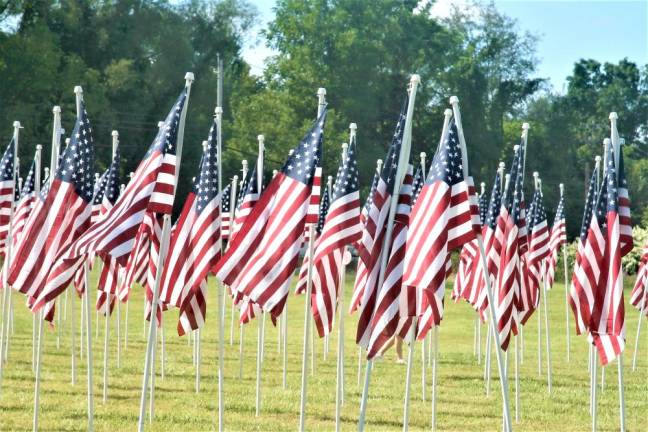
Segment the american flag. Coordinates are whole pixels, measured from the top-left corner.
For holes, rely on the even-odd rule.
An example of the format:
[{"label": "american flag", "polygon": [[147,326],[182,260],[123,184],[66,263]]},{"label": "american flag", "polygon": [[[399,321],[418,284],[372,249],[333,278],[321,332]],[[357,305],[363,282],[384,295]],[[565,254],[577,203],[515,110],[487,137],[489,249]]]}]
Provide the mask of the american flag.
[{"label": "american flag", "polygon": [[245,178],[241,187],[237,204],[237,207],[229,235],[229,241],[233,242],[244,224],[246,219],[252,211],[252,210],[259,199],[260,193],[258,182],[257,168],[258,164],[255,164],[254,168],[247,173],[247,178]]},{"label": "american flag", "polygon": [[418,167],[414,175],[412,187],[412,196],[411,198],[413,204],[420,193],[424,183],[426,173],[424,172],[423,163],[421,162]]},{"label": "american flag", "polygon": [[229,239],[231,214],[230,212],[231,188],[231,183],[229,183],[223,190],[221,198],[221,207],[222,211],[221,216],[221,238],[224,242]]},{"label": "american flag", "polygon": [[523,218],[522,198],[523,176],[523,155],[524,147],[520,146],[517,150],[511,170],[509,183],[502,201],[497,230],[501,232],[502,239],[497,279],[497,295],[496,310],[497,326],[500,337],[500,343],[503,350],[508,348],[511,332],[517,332],[516,322],[518,299],[523,287],[525,275],[522,269],[521,256],[522,252],[520,244],[525,235],[521,234],[521,222]]},{"label": "american flag", "polygon": [[43,200],[42,193],[33,210],[33,216],[29,218],[17,247],[16,253],[8,273],[8,282],[21,292],[36,299],[33,308],[35,312],[55,298],[56,294],[52,295],[45,289],[45,283],[58,255],[90,227],[91,203],[93,193],[94,149],[91,126],[83,102],[80,103],[80,113],[75,125],[70,143],[61,156],[61,162],[56,171],[54,179]]},{"label": "american flag", "polygon": [[[218,126],[215,121],[210,131],[208,140],[203,152],[198,174],[195,178],[192,189],[187,198],[170,240],[169,249],[162,272],[160,298],[163,303],[180,308],[180,315],[193,318],[181,319],[178,326],[179,335],[198,328],[191,325],[204,323],[206,306],[204,288],[208,273],[216,264],[221,255],[220,210],[221,196],[219,188],[217,140]],[[188,328],[184,327],[185,323],[189,324]]]},{"label": "american flag", "polygon": [[[480,221],[482,225],[483,226],[486,222],[488,211],[489,198],[486,194],[484,190],[483,189],[479,196],[479,203]],[[482,188],[484,188],[486,183],[482,183]]]},{"label": "american flag", "polygon": [[[363,291],[368,274],[367,268],[360,258],[357,263],[356,274],[352,295],[349,307],[349,313],[355,312],[360,305],[360,301],[363,295]],[[373,196],[377,187],[381,171],[377,166],[372,182],[371,188],[360,214],[360,223],[363,229],[366,227],[369,211],[373,201]],[[358,241],[355,246],[359,251],[360,246]]]},{"label": "american flag", "polygon": [[[68,284],[70,280],[87,255],[94,253],[100,256],[112,256],[120,266],[126,265],[137,236],[146,214],[171,214],[176,181],[176,145],[179,132],[181,115],[185,106],[187,91],[185,87],[162,124],[155,139],[149,148],[124,192],[114,206],[97,222],[65,249],[52,269],[47,280],[47,287],[42,296],[51,299],[60,294]],[[152,234],[148,230],[145,235]]]},{"label": "american flag", "polygon": [[229,248],[216,267],[216,276],[224,283],[246,296],[275,318],[281,314],[288,292],[288,282],[298,263],[298,256],[312,192],[315,174],[320,162],[322,151],[323,130],[326,118],[326,110],[324,110],[313,126],[300,142],[281,170],[271,181],[246,219],[237,236],[232,240]]},{"label": "american flag", "polygon": [[[354,296],[360,312],[356,334],[356,341],[361,347],[368,348],[372,329],[370,327],[376,305],[382,256],[389,253],[389,245],[384,244],[392,197],[396,192],[396,175],[399,164],[407,161],[399,161],[400,150],[402,146],[407,107],[409,98],[406,97],[398,119],[392,141],[370,202],[361,239],[357,246],[359,255],[358,269],[357,274],[366,273],[360,281],[356,280],[354,291],[362,293]],[[357,285],[359,281],[362,285]]]},{"label": "american flag", "polygon": [[548,287],[552,287],[555,280],[556,269],[560,251],[563,246],[567,244],[566,232],[565,205],[563,196],[561,195],[556,211],[549,241],[549,248],[550,252],[547,261],[546,278]]},{"label": "american flag", "polygon": [[357,163],[356,150],[356,143],[354,139],[348,148],[346,157],[341,161],[333,188],[330,207],[328,201],[328,194],[326,190],[322,198],[322,205],[327,208],[320,210],[320,222],[318,226],[319,236],[314,247],[313,260],[313,289],[311,299],[311,304],[315,325],[319,335],[323,337],[331,332],[341,283],[345,283],[341,279],[344,252],[346,247],[360,240],[362,233],[362,226],[360,222],[359,178]]},{"label": "american flag", "polygon": [[618,210],[620,229],[620,243],[622,257],[626,255],[634,248],[632,232],[632,225],[630,211],[630,202],[624,164],[623,152],[620,145],[619,150],[618,170],[619,174],[617,185],[618,189],[617,192],[619,209]]},{"label": "american flag", "polygon": [[[295,294],[300,295],[305,293],[307,288],[308,268],[310,259],[308,247],[306,247],[304,256],[299,273],[298,281],[295,287]],[[320,200],[318,221],[315,230],[315,242],[316,242],[323,229],[324,223],[329,207],[329,196],[328,183]],[[307,246],[308,240],[309,230],[305,230],[304,242]]]},{"label": "american flag", "polygon": [[584,258],[584,266],[589,265],[594,271],[599,270],[599,274],[594,297],[594,305],[590,321],[590,337],[599,354],[601,365],[606,365],[620,355],[625,346],[625,317],[623,291],[623,273],[621,265],[621,261],[623,254],[621,239],[620,209],[618,191],[618,184],[622,184],[621,180],[624,176],[622,163],[621,148],[619,147],[620,160],[618,172],[615,164],[613,148],[611,144],[607,152],[606,173],[599,194],[596,211],[592,218],[588,235],[588,242],[597,239],[602,243],[601,254],[597,255],[586,254]]},{"label": "american flag", "polygon": [[648,241],[644,246],[642,255],[637,273],[636,281],[631,294],[630,303],[641,311],[643,307],[644,312],[648,317]]},{"label": "american flag", "polygon": [[12,226],[12,242],[14,249],[22,234],[26,223],[31,213],[36,201],[35,183],[36,169],[36,161],[33,161],[25,181],[21,190],[20,197],[16,205],[13,217]]},{"label": "american flag", "polygon": [[[527,277],[521,287],[520,303],[517,310],[522,314],[520,320],[524,325],[538,305],[542,279],[542,269],[544,260],[549,256],[549,231],[547,222],[546,211],[543,202],[543,196],[542,191],[538,188],[534,197],[529,227],[531,232],[531,237],[529,243],[529,249],[525,258],[525,263],[521,263],[527,265]],[[524,274],[522,274],[520,279],[524,279]]]},{"label": "american flag", "polygon": [[[423,327],[419,328],[418,337],[423,339],[432,325],[439,325],[443,315],[443,306],[448,259],[451,251],[474,239],[480,230],[479,211],[472,178],[464,172],[465,155],[462,155],[456,122],[452,119],[448,126],[448,131],[434,157],[430,170],[420,194],[412,210],[407,238],[407,244],[404,265],[403,285],[408,289],[422,292],[431,310],[432,316]],[[421,303],[416,312],[420,317],[425,313]]]},{"label": "american flag", "polygon": [[[112,313],[119,282],[120,267],[114,258],[108,256],[102,257],[103,265],[99,280],[99,293],[96,304],[96,309],[104,315]],[[99,213],[95,222],[106,215],[107,212],[115,205],[120,193],[120,177],[119,175],[121,158],[119,148],[117,147],[110,166],[106,172],[102,175],[102,190],[95,193],[95,200],[97,194],[101,192],[102,198],[100,203]],[[93,214],[94,212],[94,201],[93,203]]]},{"label": "american flag", "polygon": [[[587,193],[575,259],[574,268],[569,296],[569,303],[575,316],[576,334],[582,334],[588,330],[594,301],[594,288],[596,285],[596,277],[591,271],[591,267],[582,267],[583,257],[587,254],[591,255],[595,252],[592,248],[593,244],[588,244],[588,231],[593,217],[593,213],[596,202],[597,186],[597,179],[599,168],[598,163],[591,176]],[[597,246],[595,250],[600,251],[600,247]]]},{"label": "american flag", "polygon": [[393,240],[390,246],[389,255],[383,283],[377,293],[376,305],[369,326],[370,332],[368,348],[368,358],[372,359],[377,355],[399,329],[399,323],[401,327],[410,322],[405,314],[405,320],[401,321],[400,305],[404,259],[413,188],[412,168],[410,164],[399,193],[397,208],[393,228]]},{"label": "american flag", "polygon": [[108,170],[99,177],[95,183],[95,187],[94,194],[92,202],[92,208],[91,223],[96,223],[100,219],[102,203],[106,187],[107,187],[107,176]]},{"label": "american flag", "polygon": [[2,159],[0,159],[0,257],[4,257],[6,252],[6,246],[11,218],[11,214],[15,196],[16,182],[15,180],[16,176],[14,164],[15,143],[13,137],[3,155]]}]

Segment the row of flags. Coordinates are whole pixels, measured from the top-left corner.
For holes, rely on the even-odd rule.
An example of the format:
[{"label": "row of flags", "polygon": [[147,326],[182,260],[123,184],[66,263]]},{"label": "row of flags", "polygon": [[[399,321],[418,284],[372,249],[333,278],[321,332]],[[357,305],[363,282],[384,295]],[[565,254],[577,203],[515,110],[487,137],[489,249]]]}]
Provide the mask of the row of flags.
[{"label": "row of flags", "polygon": [[[320,338],[331,333],[342,284],[347,249],[354,246],[359,256],[350,310],[359,314],[356,341],[371,358],[377,356],[393,336],[421,339],[443,320],[446,282],[451,272],[451,252],[461,250],[452,298],[466,300],[483,320],[495,320],[502,350],[538,307],[542,282],[553,285],[560,250],[566,243],[565,203],[561,194],[553,226],[549,227],[539,180],[528,209],[524,195],[526,136],[515,150],[508,174],[501,166],[496,173],[490,194],[477,194],[469,170],[464,138],[457,117],[449,118],[430,164],[414,170],[403,149],[409,96],[405,98],[386,157],[374,175],[369,197],[361,206],[356,139],[352,139],[340,160],[334,182],[321,193],[321,159],[327,113],[325,109],[289,155],[283,167],[264,186],[262,149],[255,166],[244,175],[240,184],[219,185],[218,121],[211,126],[193,182],[179,217],[167,235],[163,228],[163,216],[171,214],[177,181],[178,145],[189,90],[183,89],[128,184],[120,189],[120,154],[117,146],[110,167],[94,181],[94,144],[91,124],[82,101],[70,141],[38,197],[35,191],[35,173],[33,164],[13,212],[15,176],[12,141],[0,162],[0,227],[0,253],[5,253],[10,218],[13,225],[12,243],[14,252],[10,265],[4,270],[8,284],[28,296],[32,310],[51,309],[56,298],[72,283],[83,292],[88,269],[97,256],[102,264],[97,309],[109,315],[116,301],[127,301],[133,283],[145,286],[148,316],[154,312],[159,325],[164,309],[179,309],[178,334],[201,328],[205,321],[207,277],[213,274],[228,287],[245,323],[264,311],[275,321],[284,311],[290,285],[305,244],[311,244],[302,263],[296,292],[303,293],[309,278],[312,283],[311,311]],[[624,324],[621,259],[632,247],[629,201],[621,151],[608,146],[603,183],[590,182],[569,299],[580,334],[587,332],[605,364],[624,350]],[[487,280],[493,288],[494,318],[488,312]],[[634,290],[632,301],[636,306],[645,297],[645,286]],[[646,257],[640,271],[641,281],[647,280]],[[162,246],[168,234],[168,252]],[[153,303],[158,288],[159,304]]]}]

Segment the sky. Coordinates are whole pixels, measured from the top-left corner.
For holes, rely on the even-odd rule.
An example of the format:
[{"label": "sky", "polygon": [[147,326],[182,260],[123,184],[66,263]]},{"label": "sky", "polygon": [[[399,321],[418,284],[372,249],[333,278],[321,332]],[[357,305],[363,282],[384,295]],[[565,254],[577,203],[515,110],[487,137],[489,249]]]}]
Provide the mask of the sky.
[{"label": "sky", "polygon": [[[495,6],[499,11],[517,20],[519,30],[528,31],[538,36],[537,55],[539,60],[537,76],[549,79],[555,90],[561,92],[574,63],[581,58],[592,58],[600,62],[617,62],[625,57],[641,65],[648,64],[648,0],[495,0]],[[243,53],[244,58],[251,64],[253,73],[260,74],[263,69],[263,60],[273,53],[258,38],[252,37]],[[273,19],[274,0],[249,0],[259,9],[260,21],[257,30],[262,28]],[[433,14],[439,17],[447,16],[452,5],[465,6],[468,0],[438,0],[433,7]]]}]

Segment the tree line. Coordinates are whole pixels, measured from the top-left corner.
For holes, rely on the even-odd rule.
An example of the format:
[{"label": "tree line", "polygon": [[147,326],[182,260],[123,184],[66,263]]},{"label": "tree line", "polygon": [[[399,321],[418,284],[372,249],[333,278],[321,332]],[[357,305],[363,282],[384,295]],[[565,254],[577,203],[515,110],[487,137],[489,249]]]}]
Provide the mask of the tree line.
[{"label": "tree line", "polygon": [[124,175],[134,169],[183,83],[184,71],[192,70],[196,76],[188,112],[179,196],[185,195],[200,157],[200,142],[206,138],[216,102],[217,57],[224,59],[224,178],[231,178],[240,168],[240,159],[255,159],[258,133],[266,136],[268,171],[278,167],[315,117],[317,87],[326,87],[329,112],[325,143],[325,173],[334,173],[342,142],[347,141],[349,122],[357,122],[360,170],[366,193],[377,158],[384,157],[411,72],[424,78],[417,97],[414,122],[412,156],[424,151],[431,156],[438,143],[443,116],[450,95],[459,95],[474,180],[491,183],[499,160],[510,163],[512,146],[519,141],[522,121],[530,122],[527,172],[538,170],[543,178],[546,205],[551,215],[558,199],[558,183],[565,183],[570,236],[578,234],[585,182],[592,169],[594,156],[602,151],[602,139],[609,135],[608,115],[611,110],[619,113],[635,222],[648,222],[648,171],[648,65],[639,65],[627,60],[603,64],[592,59],[579,59],[574,65],[564,93],[551,92],[546,79],[536,77],[536,36],[519,30],[514,20],[498,12],[493,5],[475,6],[471,11],[455,10],[448,19],[432,18],[429,5],[419,8],[415,0],[277,0],[274,18],[260,38],[277,53],[266,62],[262,76],[254,76],[240,53],[258,17],[255,7],[244,0],[0,0],[0,140],[9,141],[12,120],[20,120],[25,127],[20,152],[22,161],[30,161],[35,143],[43,144],[47,155],[51,133],[51,107],[61,105],[65,129],[71,130],[74,122],[74,85],[82,85],[97,144],[97,169],[104,169],[110,161],[110,130],[119,130],[123,157]]}]

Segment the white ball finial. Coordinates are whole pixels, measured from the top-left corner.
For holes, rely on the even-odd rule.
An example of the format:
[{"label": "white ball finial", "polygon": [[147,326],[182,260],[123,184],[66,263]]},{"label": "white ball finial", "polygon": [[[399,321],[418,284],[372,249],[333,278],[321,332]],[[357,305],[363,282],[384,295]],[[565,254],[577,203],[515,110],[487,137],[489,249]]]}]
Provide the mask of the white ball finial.
[{"label": "white ball finial", "polygon": [[14,121],[13,123],[13,127],[14,129],[18,129],[22,128],[20,121]]},{"label": "white ball finial", "polygon": [[455,104],[456,106],[459,102],[459,98],[456,96],[451,96],[449,99],[449,103],[454,106]]},{"label": "white ball finial", "polygon": [[481,182],[480,185],[482,188],[485,188],[486,184],[485,182]]},{"label": "white ball finial", "polygon": [[71,140],[70,138],[66,138],[65,140],[65,144],[68,145],[69,145],[69,144]]},{"label": "white ball finial", "polygon": [[260,134],[257,137],[259,143],[262,144],[264,143],[265,139],[264,135]]},{"label": "white ball finial", "polygon": [[427,158],[426,157],[426,152],[421,152],[420,154],[420,158],[423,159]]},{"label": "white ball finial", "polygon": [[610,112],[609,117],[610,120],[617,120],[618,118],[618,116],[617,112]]},{"label": "white ball finial", "polygon": [[36,144],[36,149],[37,151],[41,151],[43,147],[42,145],[38,144],[37,146]]},{"label": "white ball finial", "polygon": [[113,137],[117,137],[119,136],[119,132],[117,130],[113,130],[111,133],[111,134]]},{"label": "white ball finial", "polygon": [[528,122],[524,122],[522,125],[522,129],[524,130],[528,130],[530,127],[529,123]]},{"label": "white ball finial", "polygon": [[452,110],[448,108],[444,110],[444,116],[448,118],[452,116],[453,114]]},{"label": "white ball finial", "polygon": [[329,182],[332,182],[333,178],[330,174],[327,178]]},{"label": "white ball finial", "polygon": [[99,180],[100,176],[100,175],[99,173],[95,173],[94,175],[95,179],[95,181]]},{"label": "white ball finial", "polygon": [[317,96],[325,96],[326,94],[326,89],[324,88],[318,88],[317,92]]},{"label": "white ball finial", "polygon": [[513,149],[516,153],[517,151],[518,150],[520,146],[518,145],[514,145]]},{"label": "white ball finial", "polygon": [[184,78],[186,82],[186,85],[191,85],[191,84],[194,80],[195,79],[194,74],[193,72],[186,72]]},{"label": "white ball finial", "polygon": [[601,156],[597,155],[596,157],[595,155],[595,162],[599,163],[601,160]]},{"label": "white ball finial", "polygon": [[355,123],[350,123],[349,128],[352,131],[356,131],[357,129],[357,124]]},{"label": "white ball finial", "polygon": [[505,163],[503,162],[499,162],[499,166],[498,164],[499,169],[503,169],[502,170],[505,168]]},{"label": "white ball finial", "polygon": [[376,163],[376,167],[377,171],[380,171],[382,167],[383,163],[383,160],[381,159],[377,159]]},{"label": "white ball finial", "polygon": [[83,90],[81,86],[75,86],[74,89],[74,93],[77,94],[83,94]]},{"label": "white ball finial", "polygon": [[348,146],[348,143],[342,143],[342,148],[343,152],[346,152],[348,148],[349,144]]},{"label": "white ball finial", "polygon": [[603,140],[603,144],[607,146],[611,143],[611,139],[610,138],[606,138]]},{"label": "white ball finial", "polygon": [[410,83],[412,84],[417,83],[417,84],[421,82],[421,80],[420,75],[416,74],[412,74],[410,78]]},{"label": "white ball finial", "polygon": [[44,170],[46,177],[49,173],[50,169],[49,167],[45,167]]},{"label": "white ball finial", "polygon": [[238,175],[234,175],[233,178],[234,182],[237,182],[238,180]]},{"label": "white ball finial", "polygon": [[208,143],[208,141],[204,140],[203,142],[202,140],[202,145],[203,151],[204,153],[207,149]]},{"label": "white ball finial", "polygon": [[540,177],[539,176],[539,172],[535,171],[533,173],[533,177],[536,178]]},{"label": "white ball finial", "polygon": [[54,106],[52,110],[52,112],[56,114],[60,114],[61,113],[61,109],[60,106]]}]

